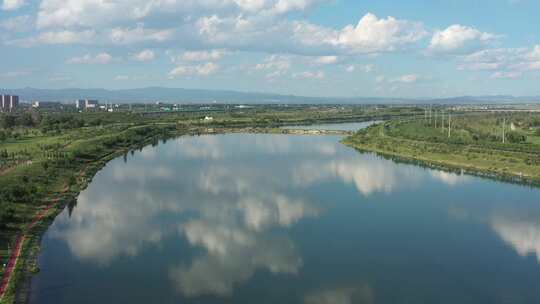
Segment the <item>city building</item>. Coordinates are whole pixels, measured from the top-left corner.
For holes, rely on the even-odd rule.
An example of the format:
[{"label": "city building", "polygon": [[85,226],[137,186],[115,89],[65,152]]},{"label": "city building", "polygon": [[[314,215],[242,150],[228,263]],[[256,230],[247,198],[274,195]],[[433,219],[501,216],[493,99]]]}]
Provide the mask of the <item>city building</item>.
[{"label": "city building", "polygon": [[19,96],[13,95],[0,95],[0,110],[4,112],[10,112],[17,108],[19,105]]},{"label": "city building", "polygon": [[57,109],[62,108],[62,104],[60,102],[42,101],[36,101],[32,102],[32,108],[47,109]]},{"label": "city building", "polygon": [[80,99],[78,100],[76,100],[76,108],[80,110],[98,109],[99,108],[99,104],[98,100]]}]

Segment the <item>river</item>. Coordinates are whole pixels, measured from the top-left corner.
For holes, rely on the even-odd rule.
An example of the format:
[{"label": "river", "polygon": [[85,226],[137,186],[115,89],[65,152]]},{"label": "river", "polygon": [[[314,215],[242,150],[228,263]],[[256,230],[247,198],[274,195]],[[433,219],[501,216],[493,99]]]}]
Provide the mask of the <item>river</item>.
[{"label": "river", "polygon": [[340,144],[337,136],[300,136],[257,134],[230,134],[179,138],[111,161],[79,196],[78,204],[60,214],[44,236],[39,261],[41,272],[31,281],[30,304],[94,303],[301,303],[312,304],[343,303],[540,303],[540,191],[528,187],[397,163],[371,154],[363,154]]}]

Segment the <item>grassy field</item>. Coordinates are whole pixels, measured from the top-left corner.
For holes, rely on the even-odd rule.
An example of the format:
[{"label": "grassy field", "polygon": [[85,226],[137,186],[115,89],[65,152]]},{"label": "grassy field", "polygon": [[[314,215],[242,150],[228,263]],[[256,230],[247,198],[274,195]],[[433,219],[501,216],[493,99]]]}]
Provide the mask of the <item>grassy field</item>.
[{"label": "grassy field", "polygon": [[540,126],[540,114],[518,113],[520,114],[488,114],[454,115],[451,119],[449,132],[447,114],[443,125],[441,115],[436,128],[434,119],[394,120],[361,131],[344,141],[348,145],[364,150],[377,152],[386,155],[407,160],[417,161],[427,165],[465,171],[477,174],[502,178],[510,180],[519,180],[540,185],[540,141],[538,130]]}]

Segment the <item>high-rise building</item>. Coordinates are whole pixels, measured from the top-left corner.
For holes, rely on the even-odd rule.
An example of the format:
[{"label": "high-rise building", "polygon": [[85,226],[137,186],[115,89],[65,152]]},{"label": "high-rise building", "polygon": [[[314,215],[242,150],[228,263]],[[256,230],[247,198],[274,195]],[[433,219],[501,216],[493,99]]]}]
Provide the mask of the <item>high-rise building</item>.
[{"label": "high-rise building", "polygon": [[13,95],[9,95],[5,94],[7,95],[0,95],[0,110],[4,112],[12,111],[18,107],[19,103],[19,96]]},{"label": "high-rise building", "polygon": [[0,110],[3,111],[4,111],[5,108],[7,108],[7,106],[9,103],[11,96],[9,95],[0,95]]}]

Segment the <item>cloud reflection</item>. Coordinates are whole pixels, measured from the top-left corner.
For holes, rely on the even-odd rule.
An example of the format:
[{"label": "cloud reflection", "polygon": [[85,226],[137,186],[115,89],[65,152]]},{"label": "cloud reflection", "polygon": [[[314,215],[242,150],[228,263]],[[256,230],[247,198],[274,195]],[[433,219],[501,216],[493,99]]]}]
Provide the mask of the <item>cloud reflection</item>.
[{"label": "cloud reflection", "polygon": [[363,195],[368,196],[374,193],[379,192],[389,193],[400,187],[409,186],[418,184],[420,177],[414,169],[404,166],[396,166],[395,164],[375,157],[370,156],[363,158],[352,158],[326,161],[325,163],[305,161],[293,173],[294,180],[297,185],[308,186],[315,183],[338,178],[347,183],[354,184],[357,190]]},{"label": "cloud reflection", "polygon": [[491,221],[491,225],[495,232],[500,236],[503,241],[512,246],[519,255],[525,257],[531,254],[536,255],[538,261],[540,264],[540,220],[534,220],[534,219],[508,215],[495,215]]},{"label": "cloud reflection", "polygon": [[182,225],[180,229],[186,236],[190,244],[206,249],[207,254],[196,258],[190,265],[181,265],[173,268],[170,273],[170,277],[176,284],[178,291],[186,296],[215,295],[223,296],[232,294],[234,285],[249,279],[257,269],[265,269],[275,274],[296,274],[301,266],[302,261],[292,241],[288,238],[257,233],[240,227],[232,227],[229,222],[220,224],[199,220],[195,220]]},{"label": "cloud reflection", "polygon": [[[187,297],[206,295],[224,296],[231,295],[235,287],[248,280],[259,270],[282,275],[295,275],[302,269],[302,258],[287,230],[304,219],[319,217],[322,202],[312,202],[305,189],[321,182],[340,181],[354,185],[359,192],[366,196],[379,192],[388,192],[420,183],[421,179],[416,168],[409,166],[400,166],[372,155],[360,155],[346,149],[338,149],[333,137],[323,141],[317,137],[257,135],[183,137],[162,146],[145,149],[126,164],[119,160],[111,162],[81,196],[71,218],[64,217],[57,220],[51,234],[55,238],[65,240],[73,255],[83,261],[107,266],[120,256],[136,257],[144,248],[158,246],[166,239],[178,238],[189,245],[174,265],[169,265],[169,278],[178,292]],[[306,303],[347,303],[347,299],[366,299],[359,294],[368,294],[361,288],[340,288],[306,296]],[[237,144],[241,136],[242,145]]]},{"label": "cloud reflection", "polygon": [[305,304],[371,304],[375,303],[374,294],[373,290],[367,285],[361,285],[358,287],[345,287],[330,289],[316,291],[305,296],[304,301]]},{"label": "cloud reflection", "polygon": [[451,173],[443,171],[432,170],[430,173],[432,177],[440,181],[449,186],[454,186],[465,183],[469,182],[471,180],[469,176],[454,174],[456,173]]}]

